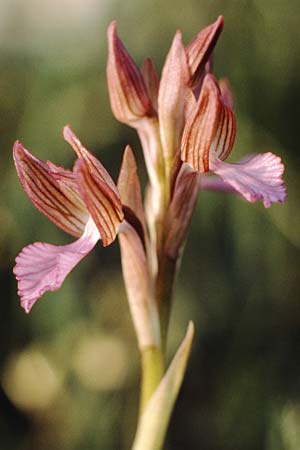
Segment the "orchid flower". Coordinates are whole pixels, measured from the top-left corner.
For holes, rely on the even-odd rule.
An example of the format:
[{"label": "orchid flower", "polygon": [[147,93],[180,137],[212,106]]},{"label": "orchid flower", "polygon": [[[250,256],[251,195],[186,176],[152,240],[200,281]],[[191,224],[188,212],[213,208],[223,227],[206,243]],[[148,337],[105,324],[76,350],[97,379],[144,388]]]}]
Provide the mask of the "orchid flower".
[{"label": "orchid flower", "polygon": [[[117,120],[136,129],[141,142],[149,180],[146,190],[144,206],[134,157],[129,145],[125,150],[117,186],[101,164],[80,142],[68,126],[64,128],[64,138],[76,152],[77,158],[72,171],[35,158],[18,141],[14,147],[14,157],[19,178],[28,197],[37,208],[58,226],[79,240],[64,246],[56,246],[44,243],[34,243],[23,249],[16,259],[15,273],[23,308],[28,312],[44,292],[58,289],[68,274],[82,258],[90,252],[100,239],[104,247],[112,243],[118,234],[121,251],[122,269],[131,313],[141,353],[142,366],[141,411],[147,403],[149,407],[141,421],[134,448],[160,450],[171,411],[182,381],[193,334],[193,325],[189,326],[187,336],[167,372],[164,372],[165,350],[174,281],[199,193],[206,189],[237,193],[250,202],[258,200],[268,207],[275,202],[284,202],[287,194],[282,177],[284,168],[280,158],[272,153],[251,155],[236,164],[225,162],[233,148],[236,132],[236,122],[233,110],[233,98],[228,82],[224,79],[218,82],[212,73],[212,54],[223,27],[223,19],[221,15],[216,21],[203,29],[185,48],[180,31],[176,32],[159,80],[153,60],[147,57],[141,68],[136,65],[117,34],[116,21],[112,22],[108,29],[108,52],[107,77],[111,108]],[[154,412],[167,412],[162,421]],[[145,436],[152,436],[149,440],[142,445]]]},{"label": "orchid flower", "polygon": [[[128,206],[122,205],[120,194],[115,184],[103,166],[81,143],[68,126],[63,131],[64,138],[74,149],[78,157],[72,171],[57,166],[50,162],[44,162],[36,158],[17,141],[14,147],[14,157],[17,171],[22,187],[34,205],[60,228],[73,236],[78,237],[77,241],[67,245],[61,246],[38,242],[25,247],[17,257],[14,272],[18,281],[18,292],[22,306],[28,314],[33,305],[45,292],[59,289],[68,274],[94,247],[100,239],[105,247],[114,241],[118,233],[122,233],[121,242],[128,241],[137,253],[130,256],[130,261],[136,265],[138,259],[140,276],[136,279],[135,284],[127,282],[128,296],[134,299],[130,306],[134,310],[137,299],[147,310],[153,305],[145,300],[151,296],[150,278],[147,269],[143,240],[143,217],[140,206],[139,187],[135,173],[135,161],[130,147],[126,148],[119,181],[121,194]],[[140,307],[137,328],[142,321],[142,330],[138,333],[140,345],[150,345],[157,341],[157,331],[149,330],[149,319],[145,325],[141,318],[147,311],[142,312]],[[130,279],[130,268],[125,274]],[[156,312],[152,311],[150,315],[155,316]],[[132,194],[132,186],[136,192]]]},{"label": "orchid flower", "polygon": [[[206,184],[206,189],[236,191],[250,202],[261,200],[266,208],[274,202],[279,202],[283,203],[286,197],[286,189],[282,177],[284,167],[279,157],[271,153],[251,155],[234,164],[224,162],[231,152],[234,143],[236,131],[236,123],[234,114],[232,110],[232,96],[227,85],[223,94],[213,74],[206,74],[199,99],[192,113],[186,123],[182,138],[181,153],[182,160],[188,163],[195,171],[204,174],[210,171],[221,177],[223,183],[218,180]],[[205,180],[201,179],[205,186]]]},{"label": "orchid flower", "polygon": [[101,163],[86,150],[67,126],[64,130],[64,136],[69,142],[77,153],[78,159],[72,171],[57,166],[50,162],[44,162],[36,158],[17,141],[14,146],[14,158],[17,171],[22,187],[36,208],[63,230],[79,239],[73,243],[63,246],[56,246],[44,243],[36,243],[24,248],[17,258],[14,272],[18,281],[19,294],[23,308],[28,313],[38,298],[42,296],[45,291],[58,289],[67,275],[81,259],[91,251],[100,238],[104,246],[108,245],[113,241],[124,218],[120,198],[115,185]]}]

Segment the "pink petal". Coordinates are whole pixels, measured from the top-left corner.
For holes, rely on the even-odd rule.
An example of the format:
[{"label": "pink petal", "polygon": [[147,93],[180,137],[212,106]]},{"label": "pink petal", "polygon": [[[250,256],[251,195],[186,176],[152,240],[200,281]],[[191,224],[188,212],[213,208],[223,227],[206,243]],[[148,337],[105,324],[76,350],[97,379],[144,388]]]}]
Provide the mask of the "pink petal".
[{"label": "pink petal", "polygon": [[83,235],[76,241],[70,244],[63,246],[57,246],[45,243],[38,242],[25,247],[17,257],[14,269],[14,273],[18,282],[18,294],[21,299],[21,305],[25,310],[28,314],[32,307],[39,298],[47,291],[54,291],[60,288],[65,278],[76,265],[92,250],[96,243],[100,239],[100,235],[93,221],[90,219],[87,224]]},{"label": "pink petal", "polygon": [[252,202],[258,200],[262,201],[266,208],[271,206],[271,203],[278,202],[283,203],[287,195],[286,187],[282,177],[284,170],[284,166],[279,157],[269,152],[270,153],[252,155],[235,164],[230,164],[216,159],[210,160],[210,168],[244,197],[247,201]]}]

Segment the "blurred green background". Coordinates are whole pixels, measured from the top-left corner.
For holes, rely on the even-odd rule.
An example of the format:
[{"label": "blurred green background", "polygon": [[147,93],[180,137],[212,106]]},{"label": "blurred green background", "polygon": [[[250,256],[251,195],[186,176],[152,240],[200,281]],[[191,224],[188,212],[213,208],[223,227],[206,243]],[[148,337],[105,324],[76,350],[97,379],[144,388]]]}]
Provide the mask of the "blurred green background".
[{"label": "blurred green background", "polygon": [[112,19],[117,18],[119,34],[138,63],[151,54],[160,70],[176,29],[182,30],[185,43],[220,14],[225,16],[225,27],[215,53],[216,76],[228,76],[235,94],[238,133],[231,159],[235,161],[248,153],[270,151],[281,155],[285,163],[289,196],[285,205],[276,205],[267,210],[260,204],[249,204],[236,197],[204,193],[200,196],[177,283],[171,326],[169,356],[173,353],[183,335],[189,318],[195,321],[196,335],[187,375],[170,426],[165,450],[199,449],[204,450],[300,450],[300,313],[299,294],[300,218],[299,199],[300,41],[299,28],[300,4],[298,0],[215,0],[139,0],[0,0],[0,287],[1,291],[0,366],[0,450],[129,450],[133,438],[138,399],[139,362],[121,274],[117,242],[105,250],[99,245],[68,278],[59,292],[46,294],[28,317],[20,307],[12,271],[16,254],[29,242],[44,241],[59,244],[70,242],[70,238],[60,231],[34,208],[21,189],[13,166],[11,148],[17,138],[38,157],[71,167],[75,157],[61,136],[62,127],[69,122],[84,144],[98,155],[116,179],[125,144],[131,143],[144,174],[141,149],[134,131],[116,122],[110,110],[106,84],[106,27]]}]

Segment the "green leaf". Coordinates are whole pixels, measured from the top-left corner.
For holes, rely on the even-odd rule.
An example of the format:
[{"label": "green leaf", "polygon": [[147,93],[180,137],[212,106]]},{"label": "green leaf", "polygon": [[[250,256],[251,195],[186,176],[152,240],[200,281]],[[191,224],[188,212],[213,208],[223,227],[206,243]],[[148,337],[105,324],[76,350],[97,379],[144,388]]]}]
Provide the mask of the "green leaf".
[{"label": "green leaf", "polygon": [[135,439],[132,450],[161,450],[173,408],[179,392],[185,373],[194,334],[194,325],[190,321],[186,335],[172,361],[167,371],[150,400],[139,422]]}]

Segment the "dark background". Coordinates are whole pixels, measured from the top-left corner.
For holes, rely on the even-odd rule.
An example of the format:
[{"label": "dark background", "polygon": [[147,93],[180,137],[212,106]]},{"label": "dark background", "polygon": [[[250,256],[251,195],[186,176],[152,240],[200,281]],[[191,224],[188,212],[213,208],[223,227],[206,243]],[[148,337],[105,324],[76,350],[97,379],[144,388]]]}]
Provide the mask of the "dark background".
[{"label": "dark background", "polygon": [[299,203],[300,38],[299,33],[300,4],[298,0],[284,2],[277,0],[179,1],[121,0],[0,0],[0,287],[1,291],[0,364],[0,450],[128,450],[133,438],[138,397],[139,362],[122,280],[117,242],[105,250],[100,245],[72,272],[59,292],[46,294],[28,317],[20,307],[12,271],[16,254],[29,242],[44,241],[59,244],[70,242],[70,238],[59,230],[34,208],[20,187],[12,161],[12,144],[18,138],[38,157],[72,168],[75,156],[61,137],[62,127],[69,122],[85,145],[97,154],[116,179],[124,147],[128,142],[132,145],[144,176],[141,148],[134,131],[116,122],[110,110],[106,84],[106,27],[113,18],[117,18],[119,34],[139,64],[150,54],[160,70],[176,29],[182,29],[185,44],[202,28],[224,14],[225,26],[215,53],[215,73],[229,78],[235,95],[238,133],[231,160],[236,161],[248,153],[272,151],[284,159],[289,196],[285,205],[275,205],[267,210],[260,204],[249,204],[237,197],[204,193],[200,196],[178,278],[171,325],[169,352],[170,358],[184,334],[189,318],[195,321],[196,334],[187,375],[173,417],[165,450],[300,450],[300,322],[299,287],[300,214]]}]

